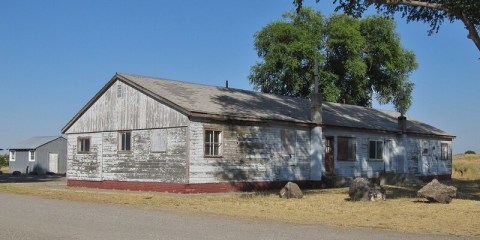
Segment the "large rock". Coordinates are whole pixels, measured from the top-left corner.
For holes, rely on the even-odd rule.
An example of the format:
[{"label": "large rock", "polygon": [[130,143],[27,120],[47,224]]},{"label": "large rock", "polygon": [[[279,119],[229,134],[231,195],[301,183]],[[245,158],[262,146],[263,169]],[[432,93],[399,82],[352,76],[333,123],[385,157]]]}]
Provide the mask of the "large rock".
[{"label": "large rock", "polygon": [[297,184],[292,182],[289,182],[280,190],[279,195],[282,198],[287,198],[285,199],[294,198],[303,198],[303,194],[301,190]]},{"label": "large rock", "polygon": [[439,182],[437,179],[433,179],[433,180],[422,188],[417,192],[417,196],[426,198],[428,201],[433,202],[437,202],[447,204],[451,202],[452,198],[456,197],[457,188],[452,186],[448,186]]},{"label": "large rock", "polygon": [[354,179],[349,189],[349,195],[351,200],[354,201],[370,201],[385,200],[386,198],[386,193],[384,188],[375,184],[372,184],[369,180],[365,178],[360,177]]}]

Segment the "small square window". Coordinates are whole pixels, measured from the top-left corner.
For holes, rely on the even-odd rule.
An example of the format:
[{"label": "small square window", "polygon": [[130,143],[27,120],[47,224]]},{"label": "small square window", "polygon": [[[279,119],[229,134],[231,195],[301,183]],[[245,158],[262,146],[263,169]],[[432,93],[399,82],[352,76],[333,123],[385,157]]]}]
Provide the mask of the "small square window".
[{"label": "small square window", "polygon": [[422,155],[428,155],[429,153],[429,142],[427,140],[423,140],[422,143]]},{"label": "small square window", "polygon": [[222,131],[212,130],[205,130],[204,147],[204,156],[220,157],[222,154]]},{"label": "small square window", "polygon": [[119,135],[119,151],[131,151],[131,132],[129,131],[127,132],[120,132]]},{"label": "small square window", "polygon": [[90,151],[90,138],[88,137],[81,137],[77,138],[77,152],[80,153],[89,153]]}]

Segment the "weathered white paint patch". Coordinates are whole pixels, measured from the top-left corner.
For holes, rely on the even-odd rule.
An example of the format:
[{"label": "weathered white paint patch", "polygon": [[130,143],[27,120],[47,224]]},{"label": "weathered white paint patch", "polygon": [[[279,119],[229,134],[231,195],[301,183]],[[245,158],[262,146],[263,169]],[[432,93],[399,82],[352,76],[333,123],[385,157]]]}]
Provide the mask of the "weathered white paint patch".
[{"label": "weathered white paint patch", "polygon": [[[152,130],[136,130],[132,131],[132,151],[128,152],[124,152],[118,151],[118,132],[109,132],[86,134],[69,134],[68,139],[68,154],[69,168],[67,173],[69,179],[76,180],[89,180],[136,181],[185,183],[187,178],[186,175],[186,131],[185,127],[163,129],[169,144],[164,152],[156,152],[152,150],[151,140]],[[87,154],[77,154],[77,137],[90,137],[91,141],[91,152]]]},{"label": "weathered white paint patch", "polygon": [[[288,147],[282,140],[282,131],[285,127],[275,126],[244,126],[225,124],[215,124],[199,122],[191,122],[190,127],[190,183],[227,182],[256,181],[293,180],[308,180],[310,173],[310,142],[309,129],[306,128],[302,129],[288,128],[289,133]],[[205,128],[221,130],[223,133],[223,153],[222,157],[205,157],[204,152],[203,141]]]},{"label": "weathered white paint patch", "polygon": [[[66,134],[74,133],[109,131],[136,129],[164,128],[182,126],[187,126],[189,121],[187,116],[163,104],[152,98],[129,86],[120,81],[116,81],[71,127],[67,130]],[[117,86],[121,86],[122,92],[121,96],[117,94]]]}]

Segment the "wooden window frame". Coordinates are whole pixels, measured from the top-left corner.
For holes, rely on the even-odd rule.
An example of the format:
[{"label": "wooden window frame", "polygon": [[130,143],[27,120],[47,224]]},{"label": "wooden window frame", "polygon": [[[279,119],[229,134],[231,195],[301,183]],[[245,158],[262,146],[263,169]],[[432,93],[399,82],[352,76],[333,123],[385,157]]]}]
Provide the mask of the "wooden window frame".
[{"label": "wooden window frame", "polygon": [[[441,144],[440,142],[440,160],[444,161],[451,160],[451,148],[450,144],[446,142],[442,142]],[[444,151],[443,146],[446,146],[447,150],[446,148],[446,155],[444,155]]]},{"label": "wooden window frame", "polygon": [[29,162],[35,162],[35,156],[36,158],[35,153],[36,151],[34,150],[29,150],[28,158]]},{"label": "wooden window frame", "polygon": [[[118,152],[128,153],[132,152],[132,131],[119,131],[118,134]],[[124,142],[127,138],[124,139],[124,136],[128,136],[129,141]]]},{"label": "wooden window frame", "polygon": [[[151,130],[151,152],[156,153],[166,153],[168,148],[168,133],[167,129],[163,128],[164,129],[155,129]],[[163,141],[161,145],[160,145],[156,142],[153,140],[162,141]],[[160,147],[157,146],[162,146]]]},{"label": "wooden window frame", "polygon": [[[224,130],[207,128],[208,129],[204,129],[203,146],[204,157],[211,158],[219,158],[223,157],[223,131]],[[213,132],[213,134],[218,133],[220,134],[218,138],[219,142],[215,142],[213,139],[212,142],[207,142],[207,132]],[[218,154],[214,154],[215,152],[215,145],[218,145]],[[207,154],[207,150],[210,149],[208,153],[209,153],[211,154]],[[207,148],[207,145],[211,145],[209,146],[211,147]]]},{"label": "wooden window frame", "polygon": [[[350,162],[348,161],[353,162],[357,161],[357,148],[356,139],[355,137],[347,136],[338,136],[337,139],[336,144],[337,154],[336,159],[337,157],[337,161]],[[347,139],[347,148],[346,159],[340,158],[341,155],[344,155],[339,153],[345,149],[341,148],[345,146],[342,145],[341,147],[340,143],[340,139]],[[350,140],[352,141],[350,144]],[[353,158],[351,158],[352,156],[353,154]],[[352,150],[352,152],[349,151]]]},{"label": "wooden window frame", "polygon": [[[384,154],[385,148],[385,144],[383,140],[369,140],[368,156],[368,160],[371,161],[382,161],[385,159]],[[382,147],[380,155],[381,158],[377,158],[380,157],[376,154],[378,154],[378,144],[380,143]],[[374,143],[375,144],[374,149],[374,155],[375,155],[372,159],[371,153],[372,147],[372,143]]]},{"label": "wooden window frame", "polygon": [[[87,154],[91,152],[91,137],[77,137],[77,153],[80,154]],[[88,146],[86,143],[85,145],[85,141],[88,140]],[[89,147],[86,147],[87,146]]]}]

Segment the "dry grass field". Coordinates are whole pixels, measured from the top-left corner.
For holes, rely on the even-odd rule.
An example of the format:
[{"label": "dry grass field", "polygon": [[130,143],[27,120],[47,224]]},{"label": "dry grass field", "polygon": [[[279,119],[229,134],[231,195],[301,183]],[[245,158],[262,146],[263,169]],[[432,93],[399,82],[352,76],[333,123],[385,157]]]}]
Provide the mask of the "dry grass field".
[{"label": "dry grass field", "polygon": [[[354,202],[348,201],[347,188],[314,190],[306,191],[303,199],[284,200],[279,198],[276,192],[205,194],[184,195],[174,194],[128,191],[99,190],[79,188],[69,188],[59,183],[6,183],[0,184],[0,191],[41,196],[46,198],[128,205],[152,208],[170,209],[194,213],[226,215],[232,217],[251,218],[300,224],[322,224],[352,227],[368,227],[385,229],[397,231],[432,234],[445,234],[480,237],[480,175],[470,174],[468,170],[462,177],[444,183],[458,187],[458,197],[449,204],[439,204],[427,203],[424,199],[416,197],[416,191],[421,187],[412,185],[398,186],[386,186],[388,199],[380,202]],[[473,163],[472,167],[479,166],[480,156],[476,155],[473,159],[467,159],[455,157],[454,166],[464,161],[469,164]]]}]

